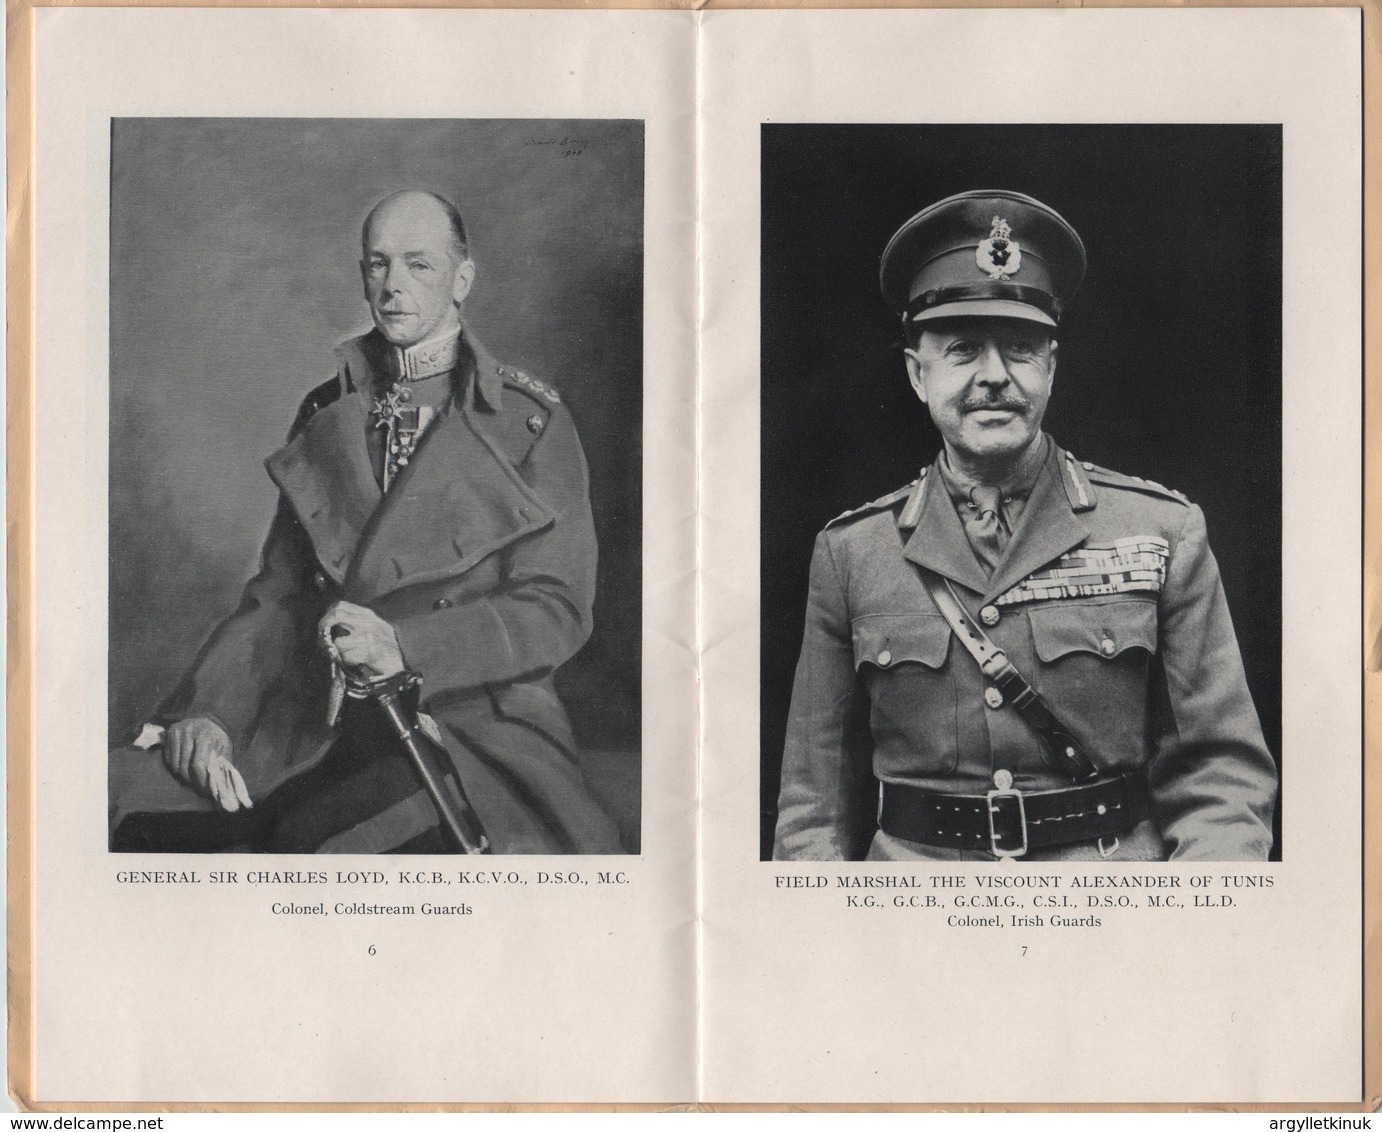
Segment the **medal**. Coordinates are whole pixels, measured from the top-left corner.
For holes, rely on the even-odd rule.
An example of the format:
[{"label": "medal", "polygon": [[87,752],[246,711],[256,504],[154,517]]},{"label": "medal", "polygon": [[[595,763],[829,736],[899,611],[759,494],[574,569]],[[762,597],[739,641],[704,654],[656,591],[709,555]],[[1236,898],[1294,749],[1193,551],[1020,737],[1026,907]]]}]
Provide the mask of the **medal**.
[{"label": "medal", "polygon": [[405,385],[396,381],[384,394],[375,400],[371,415],[376,419],[374,427],[386,429],[383,487],[386,493],[394,481],[411,460],[421,436],[435,415],[437,410],[429,406],[414,406],[409,404],[413,398],[412,391]]}]

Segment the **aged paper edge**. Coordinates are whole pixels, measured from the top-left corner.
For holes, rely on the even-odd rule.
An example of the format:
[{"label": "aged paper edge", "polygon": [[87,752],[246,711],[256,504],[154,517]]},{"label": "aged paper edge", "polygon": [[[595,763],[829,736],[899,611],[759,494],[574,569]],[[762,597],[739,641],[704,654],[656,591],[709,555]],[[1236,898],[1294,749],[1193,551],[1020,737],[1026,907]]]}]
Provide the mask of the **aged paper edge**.
[{"label": "aged paper edge", "polygon": [[[129,7],[128,0],[93,0],[80,4],[7,0],[7,16],[6,386],[7,750],[25,755],[7,759],[7,1083],[10,1096],[21,1111],[476,1112],[820,1111],[979,1112],[1378,1111],[1382,1103],[1382,672],[1361,669],[1364,695],[1364,780],[1362,1065],[1363,1100],[1356,1104],[909,1104],[724,1105],[669,1097],[667,1104],[351,1104],[174,1103],[118,1100],[73,1103],[33,1101],[32,905],[34,901],[30,830],[33,798],[31,705],[33,648],[31,547],[33,538],[31,173],[33,89],[32,14],[36,8]],[[1337,5],[1315,0],[1215,0],[1183,4],[1168,0],[1086,0],[1076,5],[1053,0],[968,0],[963,4],[932,0],[796,0],[605,0],[596,6],[573,0],[532,0],[522,5],[500,0],[452,0],[446,3],[416,3],[411,0],[321,0],[312,7],[369,8],[494,7],[707,10],[776,8],[1037,7],[1352,7],[1362,9],[1363,138],[1373,127],[1366,106],[1382,106],[1382,0]],[[1364,374],[1363,590],[1359,597],[1364,636],[1359,660],[1373,651],[1373,638],[1382,634],[1382,514],[1367,505],[1382,496],[1382,368],[1366,345],[1382,339],[1382,189],[1382,150],[1365,142],[1363,200]],[[141,0],[146,7],[296,7],[280,0]]]}]

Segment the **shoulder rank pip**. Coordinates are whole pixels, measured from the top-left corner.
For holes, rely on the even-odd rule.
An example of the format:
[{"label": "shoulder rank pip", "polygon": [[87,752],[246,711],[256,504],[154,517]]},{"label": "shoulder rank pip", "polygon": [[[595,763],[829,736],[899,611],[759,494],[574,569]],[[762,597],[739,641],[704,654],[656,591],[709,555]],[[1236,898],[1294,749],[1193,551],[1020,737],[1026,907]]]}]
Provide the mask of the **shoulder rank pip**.
[{"label": "shoulder rank pip", "polygon": [[512,367],[501,365],[497,367],[499,375],[507,382],[527,392],[536,398],[540,398],[552,404],[561,403],[561,398],[557,390],[548,384]]}]

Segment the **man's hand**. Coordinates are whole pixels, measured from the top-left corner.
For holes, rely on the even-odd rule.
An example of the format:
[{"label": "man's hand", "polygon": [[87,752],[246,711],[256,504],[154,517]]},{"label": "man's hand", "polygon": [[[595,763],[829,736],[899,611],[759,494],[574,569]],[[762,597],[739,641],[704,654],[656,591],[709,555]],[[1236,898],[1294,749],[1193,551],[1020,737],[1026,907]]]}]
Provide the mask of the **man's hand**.
[{"label": "man's hand", "polygon": [[406,665],[393,627],[368,608],[339,600],[332,604],[320,621],[318,626],[323,645],[331,655],[345,667],[363,676],[374,678],[390,677],[404,670]]},{"label": "man's hand", "polygon": [[225,731],[210,718],[192,717],[172,724],[167,728],[163,742],[163,757],[168,769],[177,777],[230,812],[253,806],[242,777],[230,761],[232,743]]}]

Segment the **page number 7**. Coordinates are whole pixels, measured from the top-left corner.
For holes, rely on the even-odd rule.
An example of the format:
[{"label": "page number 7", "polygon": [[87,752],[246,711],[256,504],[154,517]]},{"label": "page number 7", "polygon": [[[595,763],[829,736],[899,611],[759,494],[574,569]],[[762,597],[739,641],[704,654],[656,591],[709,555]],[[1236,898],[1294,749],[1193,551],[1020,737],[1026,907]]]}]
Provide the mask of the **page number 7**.
[{"label": "page number 7", "polygon": [[1021,953],[1024,957],[1028,950],[1028,945],[1021,945]]}]

